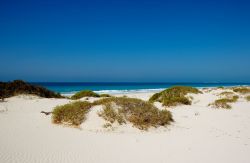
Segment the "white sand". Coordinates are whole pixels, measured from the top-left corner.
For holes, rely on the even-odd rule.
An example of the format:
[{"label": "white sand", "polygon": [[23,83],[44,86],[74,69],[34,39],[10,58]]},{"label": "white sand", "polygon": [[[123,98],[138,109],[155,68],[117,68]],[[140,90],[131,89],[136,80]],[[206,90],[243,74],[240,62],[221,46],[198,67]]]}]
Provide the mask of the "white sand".
[{"label": "white sand", "polygon": [[[215,96],[221,91],[217,90],[210,92],[198,95],[193,95],[194,98],[192,106],[180,106],[168,110],[172,112],[175,122],[167,128],[151,129],[147,132],[142,132],[130,125],[114,126],[113,131],[108,131],[101,126],[106,122],[95,114],[102,108],[99,106],[92,108],[85,122],[81,125],[81,129],[65,127],[51,123],[51,117],[40,113],[40,111],[51,111],[55,106],[68,103],[71,100],[63,99],[46,99],[30,96],[19,96],[6,99],[7,102],[0,102],[0,163],[7,163],[11,162],[26,163],[44,162],[49,163],[79,162],[94,163],[127,163],[131,162],[156,163],[164,162],[175,163],[209,163],[213,162],[228,163],[250,163],[250,102],[246,102],[245,98],[240,98],[238,102],[232,105],[232,110],[214,109],[206,106],[219,97]],[[149,93],[142,93],[140,94],[126,94],[127,96],[140,98],[146,100],[153,94]],[[161,104],[155,104],[162,109]],[[95,100],[90,97],[90,101]]]}]

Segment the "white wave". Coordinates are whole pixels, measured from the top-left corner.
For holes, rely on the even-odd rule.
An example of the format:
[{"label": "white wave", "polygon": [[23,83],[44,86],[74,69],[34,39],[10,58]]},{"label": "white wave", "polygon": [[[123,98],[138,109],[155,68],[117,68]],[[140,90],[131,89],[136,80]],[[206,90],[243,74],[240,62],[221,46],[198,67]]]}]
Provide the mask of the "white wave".
[{"label": "white wave", "polygon": [[163,90],[166,88],[161,88],[157,89],[142,89],[126,90],[105,90],[93,91],[100,94],[122,94],[137,93],[143,93],[154,92],[158,92]]},{"label": "white wave", "polygon": [[72,91],[70,92],[61,92],[62,95],[68,97],[69,97],[75,94],[76,93],[80,91]]},{"label": "white wave", "polygon": [[[94,91],[95,93],[102,94],[123,94],[138,93],[146,93],[155,92],[159,92],[165,89],[166,88],[160,88],[156,89],[142,89],[126,90],[102,90]],[[78,92],[79,91],[72,91],[70,92],[61,92],[62,95],[67,96],[71,96]]]},{"label": "white wave", "polygon": [[[134,89],[128,90],[130,89],[122,90],[100,90],[94,91],[95,93],[102,94],[122,94],[139,93],[156,93],[161,91],[167,88],[158,88],[156,89]],[[80,91],[70,91],[68,92],[61,92],[62,95],[70,97],[71,96]],[[215,88],[219,86],[199,86],[195,88],[201,89],[204,88]],[[248,85],[234,85],[237,86],[250,86]],[[233,87],[231,86],[222,86],[225,87]]]}]

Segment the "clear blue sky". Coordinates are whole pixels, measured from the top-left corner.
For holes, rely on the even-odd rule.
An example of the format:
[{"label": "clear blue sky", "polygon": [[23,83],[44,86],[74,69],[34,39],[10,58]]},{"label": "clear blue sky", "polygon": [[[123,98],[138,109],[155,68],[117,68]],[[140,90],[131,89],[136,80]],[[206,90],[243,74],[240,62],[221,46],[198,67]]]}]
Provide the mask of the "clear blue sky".
[{"label": "clear blue sky", "polygon": [[57,0],[26,1],[0,0],[0,80],[6,80],[21,79],[29,81],[95,81],[99,82],[112,81],[167,82],[181,82],[185,81],[192,82],[250,82],[250,1],[231,0],[202,0],[198,1],[178,0],[137,0],[108,0],[98,1],[94,0],[70,1]]}]

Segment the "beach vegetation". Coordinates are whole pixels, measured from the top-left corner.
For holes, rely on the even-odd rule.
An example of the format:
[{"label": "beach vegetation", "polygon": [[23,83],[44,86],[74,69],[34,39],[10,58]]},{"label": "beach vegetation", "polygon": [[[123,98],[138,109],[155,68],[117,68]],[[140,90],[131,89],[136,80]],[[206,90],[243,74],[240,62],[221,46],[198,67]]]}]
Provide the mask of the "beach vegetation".
[{"label": "beach vegetation", "polygon": [[222,97],[231,98],[236,95],[234,92],[226,91],[222,92],[218,95]]},{"label": "beach vegetation", "polygon": [[103,126],[103,128],[111,128],[112,126],[112,124],[110,123],[105,123]]},{"label": "beach vegetation", "polygon": [[65,124],[69,125],[78,126],[85,120],[86,116],[86,115],[91,107],[92,106],[91,103],[84,101],[78,101],[64,105],[55,107],[55,108],[52,113],[52,119],[53,123],[58,124]]},{"label": "beach vegetation", "polygon": [[100,94],[100,97],[113,97],[111,95],[107,94]]},{"label": "beach vegetation", "polygon": [[127,122],[125,120],[124,117],[120,114],[118,113],[117,109],[113,109],[115,108],[111,106],[113,104],[109,103],[105,103],[104,109],[100,112],[97,114],[105,120],[110,122],[112,125],[114,122],[118,122],[120,125]]},{"label": "beach vegetation", "polygon": [[245,97],[247,101],[250,101],[250,95]]},{"label": "beach vegetation", "polygon": [[179,104],[190,105],[191,103],[191,99],[185,96],[186,95],[189,93],[197,94],[202,92],[200,91],[196,88],[191,87],[187,86],[173,86],[159,93],[154,94],[149,100],[149,102],[156,102],[156,101],[160,102],[165,106],[175,106]]},{"label": "beach vegetation", "polygon": [[85,97],[100,97],[100,95],[90,90],[83,90],[79,92],[78,92],[71,97],[71,99],[75,100]]},{"label": "beach vegetation", "polygon": [[223,98],[216,100],[212,103],[208,105],[211,106],[215,108],[232,109],[231,108],[230,102],[231,103],[233,103],[237,101],[239,97],[240,96],[235,95],[235,96],[228,98]]},{"label": "beach vegetation", "polygon": [[0,90],[0,98],[2,102],[3,102],[5,98],[4,94],[5,95],[4,91],[1,87]]},{"label": "beach vegetation", "polygon": [[23,94],[29,94],[36,95],[41,97],[50,98],[66,98],[64,97],[58,93],[51,91],[45,88],[40,86],[27,83],[21,80],[15,80],[12,82],[0,82],[0,98],[2,99],[18,95]]},{"label": "beach vegetation", "polygon": [[120,97],[109,97],[107,98],[103,98],[98,100],[91,103],[84,101],[78,101],[64,105],[59,106],[55,107],[52,113],[52,122],[56,124],[64,124],[74,126],[79,126],[86,119],[86,115],[89,111],[91,107],[99,105],[103,105],[103,109],[97,114],[110,124],[107,127],[111,125],[116,122],[120,125],[125,124],[129,122],[135,127],[142,130],[146,130],[151,127],[165,126],[171,123],[173,120],[171,112],[165,110],[161,110],[157,109],[154,105],[148,102],[138,99],[134,98]]},{"label": "beach vegetation", "polygon": [[234,90],[232,91],[242,94],[246,94],[250,93],[250,88],[248,87],[237,87],[232,89]]},{"label": "beach vegetation", "polygon": [[146,130],[151,127],[155,127],[164,126],[168,124],[173,121],[172,115],[169,111],[165,110],[161,110],[157,109],[154,105],[148,102],[139,99],[123,97],[113,97],[109,98],[101,99],[99,100],[94,102],[93,105],[104,105],[104,109],[103,110],[99,115],[109,122],[113,123],[116,121],[120,124],[121,124],[129,122],[139,129],[144,130]]}]

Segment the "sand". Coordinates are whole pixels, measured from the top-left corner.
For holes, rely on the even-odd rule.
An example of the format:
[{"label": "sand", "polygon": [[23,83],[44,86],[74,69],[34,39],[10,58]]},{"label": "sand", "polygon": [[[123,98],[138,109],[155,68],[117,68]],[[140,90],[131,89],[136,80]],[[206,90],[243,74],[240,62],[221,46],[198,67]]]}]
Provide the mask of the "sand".
[{"label": "sand", "polygon": [[[211,90],[213,91],[197,95],[192,95],[194,98],[192,106],[180,106],[173,108],[167,108],[172,112],[175,122],[167,127],[161,127],[157,129],[151,129],[147,132],[138,130],[131,125],[114,126],[113,129],[105,129],[101,126],[106,122],[98,116],[97,112],[103,108],[99,106],[92,108],[88,115],[87,120],[78,128],[73,128],[60,125],[51,124],[51,117],[40,113],[42,111],[52,111],[55,106],[68,103],[71,100],[65,99],[46,99],[33,96],[22,95],[6,99],[6,102],[0,102],[0,163],[7,163],[13,162],[24,163],[31,163],[40,162],[53,163],[57,162],[64,163],[68,162],[105,163],[117,163],[140,162],[149,163],[153,162],[162,163],[168,162],[173,163],[209,163],[213,162],[228,163],[250,163],[250,102],[248,102],[242,97],[233,105],[231,110],[217,109],[206,106],[216,99],[221,90]],[[126,94],[126,96],[140,98],[146,101],[153,93],[139,93],[137,94]],[[154,104],[161,109],[166,109],[159,103]],[[93,102],[96,98],[90,98]]]}]

